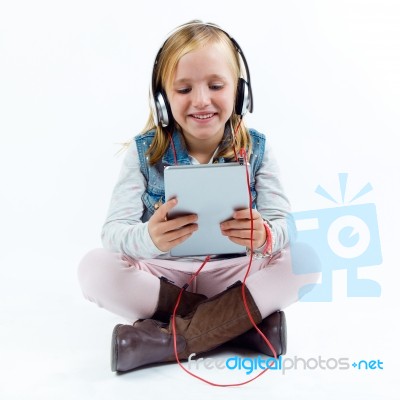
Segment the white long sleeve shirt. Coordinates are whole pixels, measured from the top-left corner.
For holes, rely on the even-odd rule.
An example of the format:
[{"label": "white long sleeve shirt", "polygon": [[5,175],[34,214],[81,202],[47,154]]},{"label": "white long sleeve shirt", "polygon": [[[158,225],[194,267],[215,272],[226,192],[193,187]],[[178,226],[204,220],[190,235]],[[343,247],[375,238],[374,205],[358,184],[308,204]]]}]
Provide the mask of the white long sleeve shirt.
[{"label": "white long sleeve shirt", "polygon": [[[156,247],[151,238],[148,229],[148,222],[140,221],[144,211],[142,196],[146,188],[146,180],[141,171],[136,142],[134,140],[129,147],[124,159],[118,180],[113,191],[107,216],[102,231],[102,241],[104,247],[113,251],[121,252],[135,259],[144,259],[159,258],[176,260],[178,258],[170,256],[169,252],[163,252]],[[277,164],[267,139],[262,163],[256,174],[255,188],[257,193],[256,202],[256,208],[263,218],[270,222],[275,240],[273,253],[284,247],[289,242],[288,223],[291,219],[290,212],[290,205],[281,185]],[[198,163],[196,159],[190,158],[193,164]],[[202,259],[202,257],[193,257],[192,259]],[[189,258],[181,259],[187,261]]]}]

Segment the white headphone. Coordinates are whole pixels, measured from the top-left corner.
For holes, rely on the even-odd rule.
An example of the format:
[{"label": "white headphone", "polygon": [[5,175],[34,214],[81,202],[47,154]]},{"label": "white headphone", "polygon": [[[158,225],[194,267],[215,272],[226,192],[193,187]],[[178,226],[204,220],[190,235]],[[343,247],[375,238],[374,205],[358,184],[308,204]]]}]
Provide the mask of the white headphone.
[{"label": "white headphone", "polygon": [[188,27],[197,25],[202,26],[209,26],[217,29],[224,33],[231,41],[239,55],[245,67],[246,77],[247,81],[241,77],[239,78],[237,86],[237,93],[235,103],[235,113],[240,116],[243,116],[247,111],[252,112],[253,110],[253,98],[251,86],[250,74],[247,62],[243,52],[235,39],[231,37],[228,33],[216,25],[211,23],[205,23],[198,21],[193,21],[180,26],[172,32],[164,42],[157,54],[154,63],[151,80],[150,91],[150,105],[155,125],[160,125],[167,128],[172,128],[173,122],[173,118],[169,102],[165,90],[161,87],[156,87],[156,74],[159,58],[166,42],[175,34],[181,30]]}]

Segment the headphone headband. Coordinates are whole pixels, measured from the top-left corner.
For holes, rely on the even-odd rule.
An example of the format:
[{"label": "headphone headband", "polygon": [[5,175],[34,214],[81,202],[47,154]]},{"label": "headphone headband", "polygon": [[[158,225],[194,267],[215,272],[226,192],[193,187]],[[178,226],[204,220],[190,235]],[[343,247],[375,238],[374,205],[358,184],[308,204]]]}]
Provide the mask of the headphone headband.
[{"label": "headphone headband", "polygon": [[[194,21],[182,25],[170,32],[166,40],[165,40],[157,53],[153,66],[150,88],[150,104],[155,125],[161,124],[162,127],[171,127],[173,123],[173,119],[172,114],[166,94],[163,88],[156,88],[156,77],[157,65],[159,61],[160,55],[167,41],[174,35],[184,29],[191,26],[208,26],[217,29],[226,35],[230,40],[235,49],[239,55],[239,58],[244,66],[246,79],[240,77],[238,82],[237,93],[235,104],[235,114],[242,116],[248,111],[253,112],[253,96],[251,86],[250,72],[247,61],[241,48],[235,39],[232,37],[224,30],[218,26],[212,23],[206,23],[199,21]],[[240,70],[243,70],[240,64]]]}]

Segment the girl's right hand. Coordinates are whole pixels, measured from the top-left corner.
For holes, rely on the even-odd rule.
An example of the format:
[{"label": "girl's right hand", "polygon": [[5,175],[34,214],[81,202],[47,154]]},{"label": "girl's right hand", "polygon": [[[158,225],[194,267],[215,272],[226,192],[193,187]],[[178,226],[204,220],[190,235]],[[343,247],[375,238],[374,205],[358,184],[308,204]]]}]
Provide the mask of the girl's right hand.
[{"label": "girl's right hand", "polygon": [[166,252],[187,239],[199,228],[195,223],[197,220],[197,215],[193,214],[175,218],[171,220],[167,220],[167,214],[177,203],[177,199],[171,199],[158,208],[149,220],[148,224],[148,228],[150,236],[157,248],[161,251]]}]

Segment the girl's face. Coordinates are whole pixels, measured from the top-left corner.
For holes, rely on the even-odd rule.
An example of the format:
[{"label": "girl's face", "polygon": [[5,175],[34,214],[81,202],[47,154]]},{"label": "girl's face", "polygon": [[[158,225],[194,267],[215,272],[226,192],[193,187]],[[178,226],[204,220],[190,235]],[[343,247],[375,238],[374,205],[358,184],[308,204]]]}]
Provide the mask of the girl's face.
[{"label": "girl's face", "polygon": [[191,52],[183,56],[178,63],[171,87],[167,91],[167,95],[175,121],[179,124],[190,150],[201,150],[202,146],[213,144],[218,145],[223,135],[225,124],[232,114],[234,103],[235,82],[233,73],[226,59],[225,54],[217,44],[213,44]]}]

